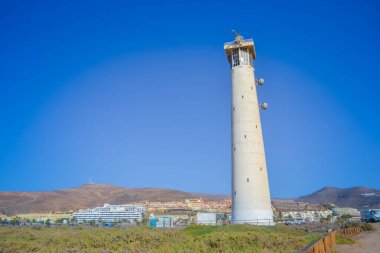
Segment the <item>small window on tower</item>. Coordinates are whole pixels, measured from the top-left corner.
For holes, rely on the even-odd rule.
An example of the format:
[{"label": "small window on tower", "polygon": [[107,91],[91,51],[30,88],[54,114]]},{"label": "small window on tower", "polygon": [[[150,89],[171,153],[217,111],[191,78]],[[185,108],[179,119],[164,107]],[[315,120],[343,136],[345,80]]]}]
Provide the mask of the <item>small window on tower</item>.
[{"label": "small window on tower", "polygon": [[235,189],[234,194],[236,197],[236,191]]},{"label": "small window on tower", "polygon": [[242,95],[242,98],[244,98],[244,95]]},{"label": "small window on tower", "polygon": [[262,167],[260,167],[260,171],[262,171]]},{"label": "small window on tower", "polygon": [[249,178],[247,178],[247,183],[249,183]]},{"label": "small window on tower", "polygon": [[247,138],[246,134],[244,137]]},{"label": "small window on tower", "polygon": [[234,67],[240,65],[239,56],[239,51],[238,49],[234,49],[232,52],[232,67]]}]

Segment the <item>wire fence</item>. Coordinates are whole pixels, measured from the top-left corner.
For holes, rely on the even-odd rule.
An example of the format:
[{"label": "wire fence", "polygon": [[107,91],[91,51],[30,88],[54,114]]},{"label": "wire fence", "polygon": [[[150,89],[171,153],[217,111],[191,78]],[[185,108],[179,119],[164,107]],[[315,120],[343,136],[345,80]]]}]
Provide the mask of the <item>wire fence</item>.
[{"label": "wire fence", "polygon": [[245,220],[232,220],[234,221],[226,220],[201,220],[193,219],[195,220],[190,220],[186,221],[178,220],[170,224],[169,223],[169,222],[166,223],[163,221],[156,223],[157,227],[184,227],[192,225],[200,225],[219,226],[225,226],[233,224],[244,224],[262,226],[274,226],[275,222],[271,219],[267,219]]}]

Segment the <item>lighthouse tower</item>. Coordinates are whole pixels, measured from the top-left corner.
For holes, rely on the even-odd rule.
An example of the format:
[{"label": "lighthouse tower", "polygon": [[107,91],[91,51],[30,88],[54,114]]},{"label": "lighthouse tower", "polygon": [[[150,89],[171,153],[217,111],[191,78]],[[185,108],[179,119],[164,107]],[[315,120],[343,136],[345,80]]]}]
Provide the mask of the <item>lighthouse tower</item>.
[{"label": "lighthouse tower", "polygon": [[264,103],[259,105],[257,96],[256,85],[263,85],[264,79],[255,80],[253,61],[256,57],[253,39],[245,39],[240,35],[234,32],[236,36],[234,41],[225,43],[224,49],[230,64],[232,87],[232,187],[232,223],[245,223],[261,225],[274,225],[271,204],[263,139],[260,116],[260,108],[265,110],[268,105]]}]

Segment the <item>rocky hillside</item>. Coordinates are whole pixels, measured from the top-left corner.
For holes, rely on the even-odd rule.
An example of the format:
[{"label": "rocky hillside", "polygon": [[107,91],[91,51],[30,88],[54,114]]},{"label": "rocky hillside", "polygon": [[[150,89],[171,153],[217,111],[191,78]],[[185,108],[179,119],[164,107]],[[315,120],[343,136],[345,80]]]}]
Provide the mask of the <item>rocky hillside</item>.
[{"label": "rocky hillside", "polygon": [[8,214],[29,213],[44,213],[54,211],[61,211],[82,208],[89,208],[99,206],[105,203],[114,204],[122,204],[140,201],[179,201],[191,198],[201,197],[212,200],[219,200],[228,196],[218,195],[190,193],[175,190],[152,188],[127,188],[109,185],[97,184],[89,184],[79,187],[55,191],[37,192],[0,192],[0,213]]}]

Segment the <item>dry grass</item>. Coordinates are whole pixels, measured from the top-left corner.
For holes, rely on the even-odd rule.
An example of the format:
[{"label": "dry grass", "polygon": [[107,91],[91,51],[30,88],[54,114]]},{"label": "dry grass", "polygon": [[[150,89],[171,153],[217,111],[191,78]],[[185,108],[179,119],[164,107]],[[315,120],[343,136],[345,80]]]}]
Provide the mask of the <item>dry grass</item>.
[{"label": "dry grass", "polygon": [[349,244],[353,244],[354,242],[354,240],[350,238],[341,236],[337,236],[336,238],[336,242],[338,245]]}]

